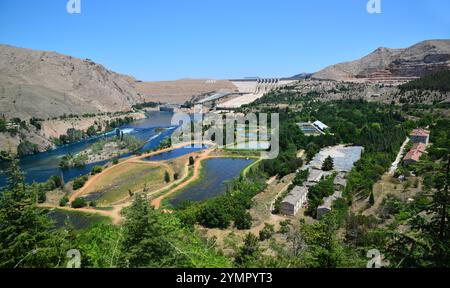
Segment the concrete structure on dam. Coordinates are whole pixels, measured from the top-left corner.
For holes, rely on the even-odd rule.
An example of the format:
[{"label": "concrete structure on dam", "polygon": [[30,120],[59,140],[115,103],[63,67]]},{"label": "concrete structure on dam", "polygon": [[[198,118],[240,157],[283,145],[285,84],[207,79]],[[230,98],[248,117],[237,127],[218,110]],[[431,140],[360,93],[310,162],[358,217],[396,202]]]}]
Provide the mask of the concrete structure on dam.
[{"label": "concrete structure on dam", "polygon": [[265,94],[277,89],[295,82],[295,80],[286,80],[278,78],[251,78],[253,79],[230,80],[238,89],[240,93],[235,93],[224,102],[217,105],[217,109],[224,110],[232,110],[251,103],[261,98]]}]

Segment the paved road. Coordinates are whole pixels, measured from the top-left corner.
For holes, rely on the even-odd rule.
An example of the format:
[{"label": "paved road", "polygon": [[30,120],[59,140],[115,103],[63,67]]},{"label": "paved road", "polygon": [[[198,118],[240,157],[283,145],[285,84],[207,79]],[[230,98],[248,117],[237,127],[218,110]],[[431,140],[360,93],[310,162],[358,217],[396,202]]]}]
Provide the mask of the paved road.
[{"label": "paved road", "polygon": [[410,141],[410,140],[408,137],[403,144],[398,154],[396,159],[393,163],[389,171],[389,175],[392,176],[394,176],[399,164],[401,161],[405,151],[406,146],[407,146]]}]

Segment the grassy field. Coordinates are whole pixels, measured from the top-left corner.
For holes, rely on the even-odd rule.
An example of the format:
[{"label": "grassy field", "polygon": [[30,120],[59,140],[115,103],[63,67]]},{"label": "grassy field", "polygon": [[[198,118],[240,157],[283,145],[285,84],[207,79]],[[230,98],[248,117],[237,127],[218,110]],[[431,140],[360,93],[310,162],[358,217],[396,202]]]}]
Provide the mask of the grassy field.
[{"label": "grassy field", "polygon": [[104,175],[91,187],[86,191],[85,195],[99,195],[97,202],[100,205],[104,206],[124,199],[129,196],[129,191],[133,192],[143,191],[144,187],[147,187],[148,192],[160,189],[165,186],[164,177],[165,171],[164,167],[159,166],[155,166],[149,163],[141,162],[143,163],[125,163],[114,168]]}]

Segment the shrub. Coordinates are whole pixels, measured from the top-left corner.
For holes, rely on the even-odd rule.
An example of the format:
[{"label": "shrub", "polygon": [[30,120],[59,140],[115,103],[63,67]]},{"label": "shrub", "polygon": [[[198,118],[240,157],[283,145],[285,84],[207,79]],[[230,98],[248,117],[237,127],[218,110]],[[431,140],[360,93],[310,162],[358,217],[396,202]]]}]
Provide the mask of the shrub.
[{"label": "shrub", "polygon": [[83,208],[87,206],[87,203],[85,199],[83,198],[77,198],[76,200],[72,202],[71,207],[75,209]]},{"label": "shrub", "polygon": [[85,184],[87,182],[88,178],[87,176],[81,176],[83,177],[79,177],[74,180],[73,184],[73,188],[74,190],[78,190],[82,188]]},{"label": "shrub", "polygon": [[26,141],[21,142],[18,147],[17,150],[19,157],[23,157],[29,155],[31,155],[39,153],[39,150],[37,145],[28,141],[24,140]]},{"label": "shrub", "polygon": [[41,204],[45,202],[47,200],[46,195],[46,191],[44,190],[40,190],[38,193],[38,203]]},{"label": "shrub", "polygon": [[99,166],[95,166],[92,168],[91,175],[95,175],[101,173],[103,171],[103,167]]},{"label": "shrub", "polygon": [[165,174],[164,178],[166,183],[169,183],[171,181],[169,173],[166,171]]},{"label": "shrub", "polygon": [[265,223],[265,227],[260,231],[259,235],[260,241],[263,241],[271,239],[275,232],[274,227],[274,225],[272,225]]},{"label": "shrub", "polygon": [[234,222],[235,227],[240,230],[247,230],[251,228],[252,224],[252,218],[249,212],[242,209],[237,212],[236,218]]},{"label": "shrub", "polygon": [[112,163],[114,164],[112,165],[116,165],[119,164],[119,159],[114,159]]},{"label": "shrub", "polygon": [[68,205],[67,204],[69,203],[69,198],[66,196],[64,196],[60,201],[59,205],[60,207],[64,207]]}]

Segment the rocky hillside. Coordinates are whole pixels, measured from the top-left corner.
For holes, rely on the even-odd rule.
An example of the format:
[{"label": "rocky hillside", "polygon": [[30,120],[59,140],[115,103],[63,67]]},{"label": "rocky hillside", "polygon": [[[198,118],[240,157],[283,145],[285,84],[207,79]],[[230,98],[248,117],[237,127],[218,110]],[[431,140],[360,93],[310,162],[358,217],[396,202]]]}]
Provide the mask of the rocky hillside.
[{"label": "rocky hillside", "polygon": [[355,61],[338,64],[327,68],[313,75],[313,79],[322,79],[342,81],[362,81],[366,80],[379,81],[406,81],[418,78],[440,70],[450,69],[450,40],[431,40],[419,43],[411,47],[404,49],[397,49],[379,48],[367,56]]},{"label": "rocky hillside", "polygon": [[183,80],[156,82],[140,82],[136,83],[136,88],[145,98],[146,102],[158,102],[176,104],[183,104],[187,101],[189,101],[196,97],[204,94],[222,90],[237,91],[238,89],[231,81],[225,80],[190,79],[181,79]]},{"label": "rocky hillside", "polygon": [[45,119],[51,117],[56,117],[65,114],[78,114],[107,112],[126,111],[130,110],[131,106],[144,100],[135,89],[135,79],[110,71],[88,59],[83,60],[55,53],[23,49],[5,45],[0,45],[0,114],[4,114],[7,118],[18,117],[23,118],[36,117]]}]

